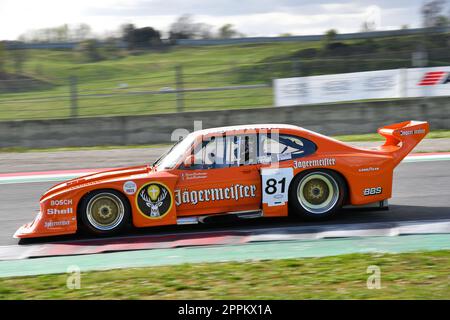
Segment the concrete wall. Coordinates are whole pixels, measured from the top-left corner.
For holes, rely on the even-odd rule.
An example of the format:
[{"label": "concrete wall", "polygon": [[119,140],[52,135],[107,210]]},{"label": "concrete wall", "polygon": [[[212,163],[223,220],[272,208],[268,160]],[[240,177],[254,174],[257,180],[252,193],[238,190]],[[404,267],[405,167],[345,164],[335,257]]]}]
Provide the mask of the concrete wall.
[{"label": "concrete wall", "polygon": [[69,119],[15,121],[0,122],[0,147],[30,147],[35,148],[77,146],[120,145],[146,144],[170,142],[173,130],[183,128],[192,132],[194,121],[203,121],[203,128],[231,125],[266,123],[281,123],[298,125],[326,135],[372,133],[380,126],[407,120],[428,120],[432,130],[441,129],[450,129],[450,97],[443,98],[413,99],[382,102],[365,102],[338,104],[236,110],[197,112],[188,112],[184,113],[141,116],[105,117]]}]

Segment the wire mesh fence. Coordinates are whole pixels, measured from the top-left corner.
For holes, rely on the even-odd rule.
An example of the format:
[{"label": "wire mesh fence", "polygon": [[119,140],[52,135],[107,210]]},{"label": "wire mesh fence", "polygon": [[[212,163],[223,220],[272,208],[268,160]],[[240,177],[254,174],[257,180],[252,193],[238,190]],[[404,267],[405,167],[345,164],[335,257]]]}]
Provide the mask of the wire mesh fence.
[{"label": "wire mesh fence", "polygon": [[[308,52],[304,51],[298,56],[288,56],[278,60],[268,59],[254,63],[240,63],[232,61],[228,64],[209,62],[202,65],[187,63],[174,66],[161,67],[149,72],[131,76],[110,76],[110,65],[90,70],[88,75],[79,76],[75,72],[73,76],[48,79],[44,77],[36,78],[19,77],[11,79],[0,80],[0,120],[41,119],[98,116],[153,114],[176,112],[218,110],[265,107],[273,105],[272,79],[278,78],[376,70],[411,67],[413,52],[406,50],[387,55],[386,53],[349,55],[314,55],[308,58]],[[450,50],[437,48],[428,52],[428,66],[450,65]]]},{"label": "wire mesh fence", "polygon": [[195,72],[183,73],[183,66],[177,66],[156,75],[151,75],[138,77],[107,79],[97,79],[93,77],[85,77],[81,79],[75,76],[63,79],[53,79],[53,85],[43,88],[39,83],[24,89],[23,82],[40,82],[31,80],[0,80],[0,120],[35,119],[115,115],[129,115],[225,109],[258,107],[259,106],[270,106],[272,102],[271,79],[238,84],[226,69],[222,72]]}]

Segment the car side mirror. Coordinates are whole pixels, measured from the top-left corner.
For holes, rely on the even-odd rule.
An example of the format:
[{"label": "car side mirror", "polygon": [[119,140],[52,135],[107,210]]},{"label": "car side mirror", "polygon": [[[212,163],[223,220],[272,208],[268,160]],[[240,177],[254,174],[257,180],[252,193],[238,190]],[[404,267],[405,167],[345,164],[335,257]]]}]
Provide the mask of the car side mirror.
[{"label": "car side mirror", "polygon": [[184,167],[189,168],[195,163],[195,156],[193,155],[189,155],[184,161]]}]

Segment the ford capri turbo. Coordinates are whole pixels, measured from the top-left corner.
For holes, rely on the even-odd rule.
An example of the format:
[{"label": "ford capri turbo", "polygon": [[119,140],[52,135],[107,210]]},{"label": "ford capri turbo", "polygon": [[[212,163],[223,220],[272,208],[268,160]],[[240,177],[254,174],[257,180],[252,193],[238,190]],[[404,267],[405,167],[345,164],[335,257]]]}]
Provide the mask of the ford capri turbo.
[{"label": "ford capri turbo", "polygon": [[393,170],[408,153],[425,137],[429,130],[428,122],[409,121],[381,127],[378,131],[386,140],[382,146],[370,149],[358,148],[293,125],[254,125],[216,128],[193,132],[177,143],[153,164],[112,170],[84,176],[57,185],[48,190],[40,199],[40,210],[34,221],[19,228],[14,236],[18,238],[27,238],[71,234],[81,229],[95,235],[116,234],[128,226],[145,227],[205,222],[210,218],[228,215],[240,218],[273,217],[292,215],[308,220],[321,220],[335,216],[343,205],[357,206],[371,204],[385,205],[392,194]]}]

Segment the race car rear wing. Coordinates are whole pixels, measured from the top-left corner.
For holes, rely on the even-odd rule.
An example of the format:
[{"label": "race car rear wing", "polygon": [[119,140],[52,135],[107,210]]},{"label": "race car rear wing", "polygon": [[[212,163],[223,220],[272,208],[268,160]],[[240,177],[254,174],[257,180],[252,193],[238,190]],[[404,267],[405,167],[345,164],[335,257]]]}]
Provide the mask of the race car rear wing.
[{"label": "race car rear wing", "polygon": [[378,129],[378,133],[386,139],[385,143],[379,148],[382,151],[392,153],[395,164],[397,164],[412,151],[417,144],[429,133],[429,124],[424,121],[406,121],[404,122],[398,123],[385,126]]}]

